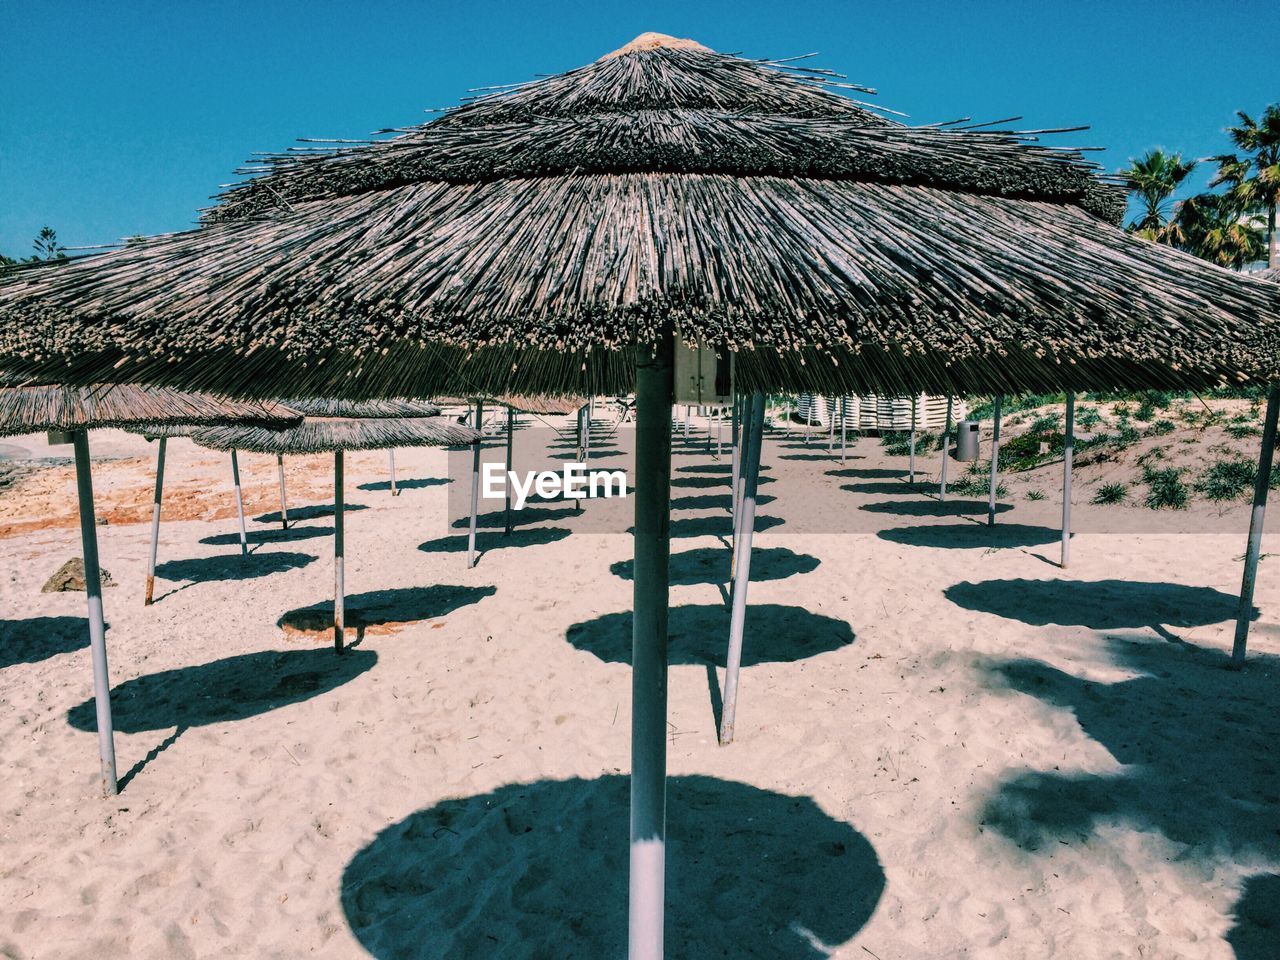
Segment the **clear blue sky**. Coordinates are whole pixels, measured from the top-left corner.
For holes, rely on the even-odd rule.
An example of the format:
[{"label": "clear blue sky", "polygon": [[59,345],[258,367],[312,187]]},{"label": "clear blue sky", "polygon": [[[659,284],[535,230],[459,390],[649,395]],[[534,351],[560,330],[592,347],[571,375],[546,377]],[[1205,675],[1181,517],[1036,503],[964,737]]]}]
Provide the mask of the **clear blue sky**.
[{"label": "clear blue sky", "polygon": [[448,4],[394,0],[261,0],[252,3],[205,0],[0,0],[0,253],[26,256],[35,232],[48,223],[69,246],[188,227],[208,198],[254,150],[281,150],[299,136],[363,136],[380,127],[421,122],[423,108],[453,104],[469,87],[522,80],[580,65],[648,30],[694,38],[718,50],[777,57],[818,51],[816,62],[879,89],[878,101],[923,123],[969,115],[982,120],[1024,115],[1026,127],[1090,124],[1093,130],[1070,138],[1109,148],[1100,157],[1109,170],[1155,145],[1202,157],[1225,149],[1222,131],[1238,108],[1254,112],[1280,97],[1278,0],[1058,2],[766,2],[482,2]]}]

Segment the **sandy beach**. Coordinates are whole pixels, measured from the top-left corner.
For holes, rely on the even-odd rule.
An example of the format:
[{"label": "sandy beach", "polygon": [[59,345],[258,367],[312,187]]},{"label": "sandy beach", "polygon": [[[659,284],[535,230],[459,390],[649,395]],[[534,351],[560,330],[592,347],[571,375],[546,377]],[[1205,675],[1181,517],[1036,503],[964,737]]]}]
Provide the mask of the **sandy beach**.
[{"label": "sandy beach", "polygon": [[[251,554],[241,559],[226,456],[171,440],[155,605],[143,607],[154,448],[131,434],[92,433],[102,563],[116,583],[104,591],[122,793],[100,797],[83,593],[41,593],[43,582],[79,550],[72,469],[39,436],[6,440],[9,458],[32,463],[0,490],[0,732],[0,955],[9,958],[599,958],[623,956],[626,937],[631,537],[559,502],[528,508],[507,540],[499,514],[485,508],[477,567],[466,570],[464,529],[450,523],[448,453],[430,449],[397,451],[400,497],[390,496],[385,452],[348,454],[347,608],[359,642],[337,657],[325,626],[333,591],[330,457],[286,460],[293,525],[281,531],[274,457],[241,455]],[[1017,483],[993,529],[980,496],[929,497],[938,455],[923,457],[916,489],[874,438],[852,441],[844,466],[820,438],[768,434],[735,744],[716,745],[727,624],[727,451],[717,460],[697,422],[690,443],[677,438],[674,474],[669,766],[668,947],[673,958],[1258,958],[1275,956],[1280,919],[1280,762],[1276,761],[1280,575],[1262,563],[1247,670],[1227,671],[1248,506],[1197,507],[1177,520],[1200,533],[1165,532],[1141,514],[1089,514],[1086,477],[1070,568],[1057,568],[1055,465],[1039,473],[1047,500],[1028,502]],[[598,416],[601,462],[629,468],[631,429]]]}]

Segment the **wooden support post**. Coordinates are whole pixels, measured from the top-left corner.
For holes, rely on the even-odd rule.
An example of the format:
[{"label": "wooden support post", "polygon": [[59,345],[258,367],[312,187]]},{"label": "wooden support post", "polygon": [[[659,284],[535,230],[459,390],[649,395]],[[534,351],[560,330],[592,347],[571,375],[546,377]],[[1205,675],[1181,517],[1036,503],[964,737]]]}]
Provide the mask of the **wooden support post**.
[{"label": "wooden support post", "polygon": [[243,558],[248,555],[247,538],[240,478],[238,463],[237,451],[233,448],[230,452],[233,476],[233,481],[239,527],[240,543]]},{"label": "wooden support post", "polygon": [[737,558],[734,565],[730,633],[727,655],[720,738],[720,743],[725,746],[734,740],[736,705],[746,612],[747,593],[750,576],[751,554],[762,443],[763,439],[764,397],[760,392],[752,396],[750,417],[746,428],[745,479],[743,496],[740,505],[741,518],[736,543]]},{"label": "wooden support post", "polygon": [[1280,411],[1280,384],[1272,386],[1268,398],[1258,468],[1256,475],[1250,525],[1231,661],[1232,668],[1240,670],[1245,660],[1249,627],[1253,612],[1253,597],[1260,554],[1277,429],[1277,418]]},{"label": "wooden support post", "polygon": [[335,651],[339,653],[344,652],[345,589],[344,566],[345,547],[344,518],[345,509],[344,498],[344,454],[341,449],[334,453],[334,515],[335,519],[334,552],[335,563],[334,624],[334,637]]},{"label": "wooden support post", "polygon": [[90,459],[87,435],[83,429],[73,434],[78,500],[86,591],[97,731],[99,745],[101,782],[104,796],[114,796],[118,792],[108,671],[95,514],[94,509]]},{"label": "wooden support post", "polygon": [[154,580],[158,548],[158,536],[160,523],[166,448],[166,438],[161,436],[158,440],[156,467],[156,475],[154,493],[150,551],[144,598],[144,605],[150,606],[153,602]]},{"label": "wooden support post", "polygon": [[667,698],[671,448],[670,412],[673,395],[673,346],[669,334],[660,341],[653,356],[641,355],[636,364],[636,462],[634,543],[632,686],[632,743],[628,960],[662,960],[664,944]]},{"label": "wooden support post", "polygon": [[997,394],[994,398],[993,429],[990,470],[989,493],[988,526],[994,526],[996,517],[996,504],[998,481],[998,467],[1000,436],[1002,396]]}]

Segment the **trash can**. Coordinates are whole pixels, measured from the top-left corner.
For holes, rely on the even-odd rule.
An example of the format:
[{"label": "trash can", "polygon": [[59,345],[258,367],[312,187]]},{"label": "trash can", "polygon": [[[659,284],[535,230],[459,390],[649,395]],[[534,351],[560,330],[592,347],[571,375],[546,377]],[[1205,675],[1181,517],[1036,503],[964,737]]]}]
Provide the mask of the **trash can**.
[{"label": "trash can", "polygon": [[976,461],[979,457],[979,422],[970,420],[962,420],[957,424],[955,458],[960,461]]}]

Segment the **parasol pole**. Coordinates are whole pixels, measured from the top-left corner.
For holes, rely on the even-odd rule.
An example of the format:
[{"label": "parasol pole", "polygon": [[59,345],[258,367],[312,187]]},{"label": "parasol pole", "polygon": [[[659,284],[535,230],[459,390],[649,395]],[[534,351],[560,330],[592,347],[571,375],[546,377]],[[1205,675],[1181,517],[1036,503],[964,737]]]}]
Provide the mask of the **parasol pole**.
[{"label": "parasol pole", "polygon": [[277,454],[279,487],[280,491],[281,517],[282,529],[288,529],[288,521],[286,495],[285,477],[282,452]]},{"label": "parasol pole", "polygon": [[399,495],[399,491],[396,484],[396,476],[395,453],[394,448],[388,449],[389,459],[390,481],[390,491],[392,496],[395,497]]},{"label": "parasol pole", "polygon": [[909,444],[909,483],[914,485],[915,481],[915,462],[916,446],[917,424],[917,405],[918,397],[913,396],[911,404],[911,424]]},{"label": "parasol pole", "polygon": [[144,599],[144,605],[148,606],[153,603],[154,578],[157,559],[159,529],[161,513],[162,491],[166,449],[166,438],[161,436],[158,440],[151,537],[149,560]]},{"label": "parasol pole", "polygon": [[115,796],[118,791],[111,708],[98,550],[88,441],[86,430],[76,430],[72,438],[74,449],[90,639],[96,718],[100,757],[101,779],[104,796]]},{"label": "parasol pole", "polygon": [[846,464],[847,423],[847,396],[841,396],[840,401],[841,433],[840,460],[842,467]]},{"label": "parasol pole", "polygon": [[240,478],[238,463],[237,451],[233,448],[230,452],[233,476],[234,491],[237,509],[242,556],[247,556],[248,552],[247,545],[247,538]]},{"label": "parasol pole", "polygon": [[507,475],[504,484],[505,495],[504,530],[504,536],[510,536],[512,532],[511,491],[511,475],[513,460],[513,434],[515,422],[515,413],[512,407],[507,407],[506,467]]},{"label": "parasol pole", "polygon": [[763,393],[756,393],[752,396],[750,418],[746,428],[746,454],[744,491],[741,503],[741,519],[736,544],[737,555],[733,575],[731,621],[719,742],[723,745],[733,742],[736,704],[746,611],[747,592],[750,576],[751,554],[762,443],[765,399]]},{"label": "parasol pole", "polygon": [[1000,437],[1002,396],[997,394],[994,398],[994,409],[993,432],[990,469],[989,494],[988,525],[993,527],[996,517],[996,502],[998,482],[997,478]]},{"label": "parasol pole", "polygon": [[950,451],[950,436],[952,413],[952,397],[948,396],[947,401],[944,428],[939,496],[939,501],[945,501],[947,488],[947,470]]},{"label": "parasol pole", "polygon": [[1280,383],[1272,386],[1268,396],[1258,469],[1255,478],[1254,496],[1232,654],[1230,666],[1234,669],[1240,669],[1244,663],[1253,604],[1253,597],[1261,546],[1277,429],[1277,419],[1280,412]]},{"label": "parasol pole", "polygon": [[[473,445],[470,516],[469,523],[467,567],[471,569],[475,566],[476,558],[476,543],[478,519],[478,505],[482,436],[482,432]],[[483,409],[482,401],[477,401],[475,419],[478,432],[482,423]]]},{"label": "parasol pole", "polygon": [[1064,569],[1068,566],[1071,531],[1071,499],[1074,439],[1074,422],[1075,392],[1066,392],[1063,492],[1062,517],[1062,533],[1060,567]]},{"label": "parasol pole", "polygon": [[662,960],[664,946],[667,659],[669,584],[671,445],[670,414],[673,398],[673,345],[669,332],[658,343],[653,354],[636,359],[636,429],[632,681],[632,745],[628,960]]},{"label": "parasol pole", "polygon": [[341,653],[344,649],[345,590],[344,571],[345,538],[344,525],[344,452],[340,449],[334,453],[334,515],[335,519],[334,554],[335,591],[334,596],[334,639],[335,651]]}]

